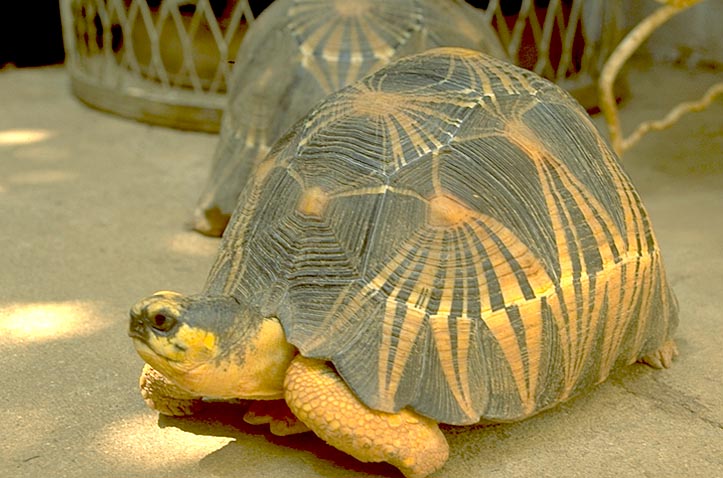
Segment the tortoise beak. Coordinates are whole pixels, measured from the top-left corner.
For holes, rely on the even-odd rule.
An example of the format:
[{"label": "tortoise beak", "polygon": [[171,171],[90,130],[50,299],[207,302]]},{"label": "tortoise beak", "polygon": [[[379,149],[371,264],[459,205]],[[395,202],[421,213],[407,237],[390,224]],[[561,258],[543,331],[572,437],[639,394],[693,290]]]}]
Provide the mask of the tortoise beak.
[{"label": "tortoise beak", "polygon": [[153,333],[152,323],[150,321],[147,312],[148,312],[146,307],[142,307],[142,303],[138,303],[131,308],[128,334],[132,339],[147,343]]},{"label": "tortoise beak", "polygon": [[128,327],[128,336],[134,339],[143,340],[146,338],[147,332],[146,328],[143,322],[139,316],[135,315],[131,311],[131,319],[130,323]]},{"label": "tortoise beak", "polygon": [[142,313],[138,308],[134,306],[130,311],[130,320],[129,325],[128,334],[131,338],[136,339],[143,341],[147,338],[148,333],[148,329]]}]

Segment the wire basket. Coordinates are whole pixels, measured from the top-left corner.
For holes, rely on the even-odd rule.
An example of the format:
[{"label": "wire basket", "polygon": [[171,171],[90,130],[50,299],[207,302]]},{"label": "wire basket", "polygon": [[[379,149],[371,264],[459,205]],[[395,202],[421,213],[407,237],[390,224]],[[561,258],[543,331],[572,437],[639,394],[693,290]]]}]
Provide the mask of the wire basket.
[{"label": "wire basket", "polygon": [[257,14],[246,0],[61,0],[61,6],[67,67],[70,73],[73,91],[80,99],[94,107],[143,121],[180,128],[214,132],[219,130],[221,113],[225,106],[226,87],[231,75],[232,63],[247,28]]},{"label": "wire basket", "polygon": [[551,80],[567,90],[589,110],[597,108],[597,80],[606,59],[622,37],[622,6],[620,0],[467,0],[473,5],[484,10],[487,20],[493,25],[512,62]]},{"label": "wire basket", "polygon": [[[180,128],[216,132],[219,128],[227,84],[231,77],[232,63],[247,28],[272,0],[60,0],[67,62],[74,94],[91,106],[143,121]],[[496,30],[512,61],[556,82],[569,91],[588,109],[595,109],[597,97],[595,84],[603,63],[620,38],[620,0],[467,0],[473,5],[484,10],[486,19]]]}]

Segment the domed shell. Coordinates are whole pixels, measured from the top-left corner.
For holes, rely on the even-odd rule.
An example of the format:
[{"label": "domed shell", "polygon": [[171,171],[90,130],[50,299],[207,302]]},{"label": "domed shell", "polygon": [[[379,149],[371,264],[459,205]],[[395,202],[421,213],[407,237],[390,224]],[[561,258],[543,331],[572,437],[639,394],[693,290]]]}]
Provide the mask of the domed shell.
[{"label": "domed shell", "polygon": [[325,96],[377,69],[396,58],[440,46],[454,46],[472,48],[504,58],[505,54],[494,32],[484,18],[482,12],[459,0],[276,0],[252,25],[243,42],[236,60],[227,110],[223,118],[220,140],[215,151],[210,174],[197,205],[193,222],[196,229],[211,236],[221,234],[253,167],[265,156],[277,138]]},{"label": "domed shell", "polygon": [[529,72],[476,52],[460,49],[439,49],[400,60],[329,97],[278,142],[244,191],[207,284],[208,294],[232,294],[243,304],[280,319],[289,340],[305,356],[328,359],[359,398],[374,410],[395,411],[408,406],[443,423],[466,424],[481,420],[506,421],[527,417],[605,379],[613,367],[628,364],[658,349],[677,325],[677,305],[666,280],[658,246],[641,200],[610,149],[579,105],[557,86]]}]

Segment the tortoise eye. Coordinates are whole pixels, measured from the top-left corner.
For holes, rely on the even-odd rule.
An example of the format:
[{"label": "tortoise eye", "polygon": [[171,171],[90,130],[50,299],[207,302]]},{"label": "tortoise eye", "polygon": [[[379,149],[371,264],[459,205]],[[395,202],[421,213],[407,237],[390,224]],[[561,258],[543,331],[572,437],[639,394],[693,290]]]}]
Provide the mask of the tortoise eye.
[{"label": "tortoise eye", "polygon": [[162,332],[166,332],[170,330],[176,323],[175,319],[162,314],[156,314],[150,321],[153,328],[157,330]]}]

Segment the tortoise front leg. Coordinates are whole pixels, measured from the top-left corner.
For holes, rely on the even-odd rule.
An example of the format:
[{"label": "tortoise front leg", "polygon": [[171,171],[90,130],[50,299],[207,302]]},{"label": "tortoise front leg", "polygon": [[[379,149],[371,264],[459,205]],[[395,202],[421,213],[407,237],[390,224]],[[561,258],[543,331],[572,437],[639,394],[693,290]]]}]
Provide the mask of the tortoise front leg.
[{"label": "tortoise front leg", "polygon": [[326,362],[297,356],[288,368],[284,386],[286,400],[292,412],[313,431],[326,442],[364,462],[387,462],[399,468],[408,478],[422,478],[442,467],[448,457],[448,445],[436,422],[406,409],[396,413],[388,413],[372,410],[359,401],[339,376]]},{"label": "tortoise front leg", "polygon": [[155,410],[164,415],[175,416],[184,416],[193,414],[199,411],[203,404],[201,397],[193,395],[178,387],[149,365],[145,364],[139,380],[139,383],[141,395],[146,403],[151,409]]}]

